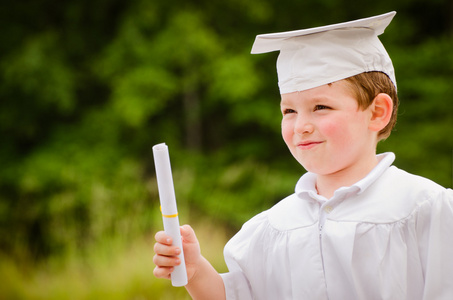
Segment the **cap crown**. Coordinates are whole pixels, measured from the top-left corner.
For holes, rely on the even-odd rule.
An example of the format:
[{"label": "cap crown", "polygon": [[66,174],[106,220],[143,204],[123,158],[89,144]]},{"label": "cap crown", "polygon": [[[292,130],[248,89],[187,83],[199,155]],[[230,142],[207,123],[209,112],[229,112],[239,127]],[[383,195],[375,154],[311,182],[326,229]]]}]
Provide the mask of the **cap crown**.
[{"label": "cap crown", "polygon": [[258,35],[252,48],[252,53],[262,53],[280,50],[277,62],[277,70],[281,94],[305,90],[326,84],[365,72],[374,71],[381,71],[388,75],[396,87],[396,80],[391,59],[378,37],[390,23],[396,12],[391,12],[386,14],[364,19],[314,28],[278,33]]}]

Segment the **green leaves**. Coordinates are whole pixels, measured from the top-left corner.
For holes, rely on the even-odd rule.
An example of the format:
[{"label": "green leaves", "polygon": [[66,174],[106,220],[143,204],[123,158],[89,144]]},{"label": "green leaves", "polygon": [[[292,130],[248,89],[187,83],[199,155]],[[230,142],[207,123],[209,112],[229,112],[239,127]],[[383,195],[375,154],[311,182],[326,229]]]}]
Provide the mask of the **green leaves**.
[{"label": "green leaves", "polygon": [[120,235],[127,239],[155,230],[151,224],[160,224],[160,215],[155,213],[158,202],[151,152],[153,144],[166,142],[170,148],[178,200],[188,215],[200,212],[218,219],[235,229],[244,221],[292,192],[295,183],[303,170],[292,157],[280,137],[279,96],[275,68],[277,53],[249,55],[256,34],[323,25],[378,14],[395,9],[399,12],[382,38],[394,62],[401,104],[397,127],[388,140],[379,145],[379,151],[394,151],[397,155],[396,165],[434,180],[445,186],[451,186],[451,151],[453,58],[450,19],[445,8],[450,4],[443,0],[427,3],[411,1],[353,5],[341,0],[286,2],[264,1],[258,5],[252,1],[132,1],[73,1],[55,6],[50,0],[32,6],[38,13],[27,10],[28,5],[12,4],[0,19],[0,55],[0,229],[0,251],[14,253],[18,249],[31,249],[31,255],[50,255],[83,249],[85,245]]}]

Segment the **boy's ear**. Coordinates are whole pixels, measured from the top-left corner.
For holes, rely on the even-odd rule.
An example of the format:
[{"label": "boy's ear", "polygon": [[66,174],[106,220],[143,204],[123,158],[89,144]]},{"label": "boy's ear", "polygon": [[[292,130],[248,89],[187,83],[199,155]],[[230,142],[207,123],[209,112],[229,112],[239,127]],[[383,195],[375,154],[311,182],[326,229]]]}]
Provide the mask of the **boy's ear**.
[{"label": "boy's ear", "polygon": [[389,95],[384,93],[380,93],[374,98],[373,102],[370,107],[371,109],[371,117],[369,125],[370,130],[378,132],[387,126],[391,118],[393,110],[393,100]]}]

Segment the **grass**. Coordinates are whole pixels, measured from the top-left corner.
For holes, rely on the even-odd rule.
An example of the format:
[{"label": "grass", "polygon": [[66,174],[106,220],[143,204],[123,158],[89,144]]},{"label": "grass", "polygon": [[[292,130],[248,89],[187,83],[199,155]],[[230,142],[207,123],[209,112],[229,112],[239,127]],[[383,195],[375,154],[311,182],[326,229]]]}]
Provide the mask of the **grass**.
[{"label": "grass", "polygon": [[[23,264],[19,266],[6,258],[0,259],[0,300],[15,300],[30,299],[35,300],[70,300],[74,299],[81,300],[101,299],[118,300],[159,300],[190,299],[184,288],[172,287],[170,281],[155,278],[152,273],[154,266],[152,261],[153,251],[153,237],[140,237],[134,242],[126,247],[113,244],[100,246],[84,256],[76,254],[64,259],[51,259],[38,265]],[[228,271],[223,261],[223,248],[228,238],[225,230],[208,223],[192,224],[196,232],[202,248],[202,253],[216,268],[220,272]]]}]

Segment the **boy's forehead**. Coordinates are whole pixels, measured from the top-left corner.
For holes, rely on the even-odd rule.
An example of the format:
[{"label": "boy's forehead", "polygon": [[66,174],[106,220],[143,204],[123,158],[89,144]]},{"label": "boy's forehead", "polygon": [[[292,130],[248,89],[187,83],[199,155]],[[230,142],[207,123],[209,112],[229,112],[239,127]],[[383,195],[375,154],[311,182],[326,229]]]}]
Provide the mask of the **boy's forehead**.
[{"label": "boy's forehead", "polygon": [[305,90],[287,93],[280,94],[280,104],[282,105],[293,104],[298,101],[303,100],[308,103],[320,103],[318,102],[330,103],[338,101],[343,101],[342,99],[348,98],[352,98],[357,101],[354,94],[350,88],[350,85],[344,80],[340,80],[335,82],[323,85]]},{"label": "boy's forehead", "polygon": [[396,87],[396,81],[391,60],[384,47],[378,37],[389,24],[396,13],[392,12],[386,14],[364,19],[309,29],[270,34],[258,35],[252,48],[252,53],[261,53],[280,50],[277,62],[277,70],[281,94],[305,90],[336,81],[365,72],[376,71],[383,72],[389,76]]},{"label": "boy's forehead", "polygon": [[323,86],[317,87],[312,89],[301,91],[286,93],[279,95],[281,96],[280,101],[280,105],[291,105],[302,102],[304,103],[326,101],[330,99],[329,94],[326,94],[323,88],[328,86],[323,84]]}]

